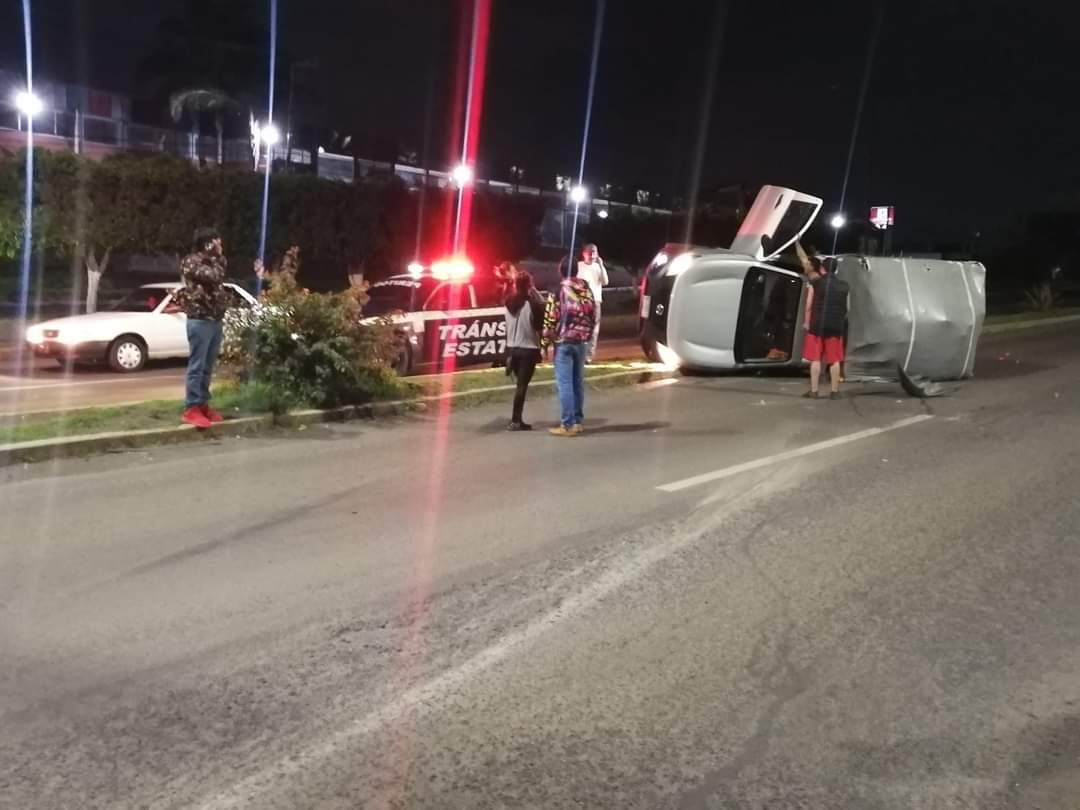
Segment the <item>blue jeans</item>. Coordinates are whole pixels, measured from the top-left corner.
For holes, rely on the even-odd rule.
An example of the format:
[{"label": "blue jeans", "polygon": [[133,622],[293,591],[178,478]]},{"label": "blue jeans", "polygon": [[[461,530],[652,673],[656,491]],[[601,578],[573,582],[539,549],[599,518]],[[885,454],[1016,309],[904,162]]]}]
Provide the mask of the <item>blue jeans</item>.
[{"label": "blue jeans", "polygon": [[188,317],[186,326],[190,352],[187,366],[185,408],[207,404],[210,398],[210,386],[213,370],[218,357],[222,340],[222,325],[220,321],[192,319]]},{"label": "blue jeans", "polygon": [[561,423],[565,428],[583,423],[584,395],[584,369],[588,348],[588,343],[561,343],[556,346],[554,365],[561,412]]}]

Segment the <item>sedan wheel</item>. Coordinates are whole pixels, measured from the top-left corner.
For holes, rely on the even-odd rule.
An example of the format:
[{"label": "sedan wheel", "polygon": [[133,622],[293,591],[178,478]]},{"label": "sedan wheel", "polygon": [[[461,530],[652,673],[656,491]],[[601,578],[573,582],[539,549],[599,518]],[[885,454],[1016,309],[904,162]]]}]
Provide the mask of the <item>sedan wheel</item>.
[{"label": "sedan wheel", "polygon": [[135,372],[142,369],[146,362],[146,347],[139,338],[132,336],[124,336],[115,340],[110,347],[108,359],[112,370],[123,373]]}]

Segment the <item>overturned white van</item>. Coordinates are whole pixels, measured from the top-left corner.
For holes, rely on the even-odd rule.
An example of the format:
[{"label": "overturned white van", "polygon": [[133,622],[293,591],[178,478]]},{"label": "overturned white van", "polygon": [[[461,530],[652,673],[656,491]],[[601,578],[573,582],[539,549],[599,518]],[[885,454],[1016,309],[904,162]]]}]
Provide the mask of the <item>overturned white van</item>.
[{"label": "overturned white van", "polygon": [[[759,193],[730,249],[704,249],[691,246],[668,246],[648,268],[642,282],[639,321],[642,346],[647,358],[690,369],[720,370],[802,366],[803,317],[808,285],[803,275],[776,262],[810,226],[821,209],[821,199],[789,189],[765,185]],[[914,376],[936,379],[960,379],[971,375],[975,350],[985,311],[985,269],[977,263],[842,256],[835,271],[851,286],[848,329],[848,376],[897,377],[897,366]]]}]

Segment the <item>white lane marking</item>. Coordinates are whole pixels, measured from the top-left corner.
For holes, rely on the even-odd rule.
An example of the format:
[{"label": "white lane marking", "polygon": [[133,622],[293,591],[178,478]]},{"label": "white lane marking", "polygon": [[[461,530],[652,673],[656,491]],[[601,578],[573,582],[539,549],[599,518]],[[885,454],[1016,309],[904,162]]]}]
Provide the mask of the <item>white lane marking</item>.
[{"label": "white lane marking", "polygon": [[650,390],[676,384],[681,381],[679,378],[667,378],[638,384],[636,386],[636,390]]},{"label": "white lane marking", "polygon": [[[546,614],[504,637],[455,668],[409,689],[388,704],[334,733],[325,740],[291,754],[249,776],[198,806],[200,810],[229,810],[262,806],[259,799],[273,792],[282,781],[310,771],[362,737],[390,724],[410,712],[438,706],[448,694],[453,695],[465,687],[469,681],[502,662],[565,622],[574,620],[629,583],[642,577],[657,565],[698,541],[714,528],[727,510],[719,510],[712,520],[652,545],[609,570]],[[740,502],[760,494],[761,486],[759,482],[731,500]]]},{"label": "white lane marking", "polygon": [[164,381],[183,381],[183,374],[175,375],[142,376],[136,375],[129,377],[120,377],[101,380],[70,382],[54,382],[10,387],[0,384],[0,393],[33,390],[76,387],[133,382],[143,382],[159,380]]},{"label": "white lane marking", "polygon": [[779,462],[793,459],[861,440],[922,422],[934,418],[927,413],[901,420],[885,427],[871,428],[791,450],[673,482],[656,487],[660,491],[672,493],[731,477],[749,471],[762,468]]}]

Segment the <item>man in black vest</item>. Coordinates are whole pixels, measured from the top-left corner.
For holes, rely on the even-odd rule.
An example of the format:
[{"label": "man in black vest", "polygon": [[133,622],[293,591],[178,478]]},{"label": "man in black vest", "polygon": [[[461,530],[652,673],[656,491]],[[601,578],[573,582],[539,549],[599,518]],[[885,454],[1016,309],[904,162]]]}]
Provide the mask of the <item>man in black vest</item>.
[{"label": "man in black vest", "polygon": [[[817,399],[823,361],[829,367],[831,387],[830,399],[840,399],[841,365],[845,358],[844,339],[848,309],[849,289],[847,283],[837,277],[822,261],[813,259],[803,263],[807,266],[807,276],[810,281],[804,324],[804,358],[811,362],[810,389],[804,396]],[[800,248],[800,260],[805,255]]]}]

